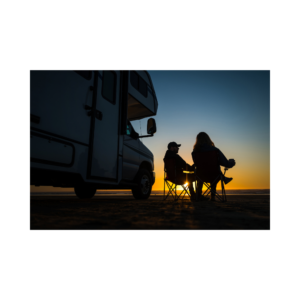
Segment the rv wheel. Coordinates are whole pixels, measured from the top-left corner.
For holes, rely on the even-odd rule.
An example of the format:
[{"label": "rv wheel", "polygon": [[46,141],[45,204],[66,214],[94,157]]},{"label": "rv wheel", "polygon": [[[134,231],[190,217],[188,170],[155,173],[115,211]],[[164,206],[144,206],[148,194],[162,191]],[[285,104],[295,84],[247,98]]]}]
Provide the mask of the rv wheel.
[{"label": "rv wheel", "polygon": [[74,190],[78,198],[83,199],[88,199],[92,198],[95,194],[96,192],[96,188],[90,185],[84,184],[80,184],[76,186],[75,185]]},{"label": "rv wheel", "polygon": [[138,186],[133,188],[132,189],[132,193],[135,199],[148,199],[151,193],[152,187],[152,183],[150,173],[145,169],[141,169],[138,173],[136,179],[137,184],[138,182]]}]

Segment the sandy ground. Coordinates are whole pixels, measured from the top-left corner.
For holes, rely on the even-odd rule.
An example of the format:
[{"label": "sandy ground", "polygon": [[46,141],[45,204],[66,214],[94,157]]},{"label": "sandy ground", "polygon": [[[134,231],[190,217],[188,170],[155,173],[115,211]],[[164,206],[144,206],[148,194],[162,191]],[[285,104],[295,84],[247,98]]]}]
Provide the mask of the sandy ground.
[{"label": "sandy ground", "polygon": [[270,195],[227,195],[227,203],[205,201],[199,202],[192,202],[188,199],[180,200],[176,202],[169,200],[164,201],[161,195],[157,196],[152,196],[147,200],[136,200],[131,196],[101,195],[88,200],[83,200],[79,199],[75,196],[32,196],[30,202],[30,229],[270,229]]}]

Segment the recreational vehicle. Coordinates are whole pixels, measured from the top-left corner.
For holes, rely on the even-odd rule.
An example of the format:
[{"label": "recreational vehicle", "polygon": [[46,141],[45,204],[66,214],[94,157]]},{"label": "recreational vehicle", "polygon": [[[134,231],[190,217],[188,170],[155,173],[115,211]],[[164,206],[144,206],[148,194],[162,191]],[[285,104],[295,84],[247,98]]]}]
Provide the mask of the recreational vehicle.
[{"label": "recreational vehicle", "polygon": [[[131,189],[134,197],[138,199],[148,199],[155,181],[154,160],[152,152],[141,142],[139,138],[152,137],[156,131],[156,123],[152,117],[157,113],[158,104],[152,81],[148,72],[144,71],[31,71],[30,80],[30,184],[37,186],[73,187],[78,198],[89,198],[93,197],[97,189]],[[149,117],[147,127],[147,135],[141,136],[134,130],[131,121],[138,120]]]}]

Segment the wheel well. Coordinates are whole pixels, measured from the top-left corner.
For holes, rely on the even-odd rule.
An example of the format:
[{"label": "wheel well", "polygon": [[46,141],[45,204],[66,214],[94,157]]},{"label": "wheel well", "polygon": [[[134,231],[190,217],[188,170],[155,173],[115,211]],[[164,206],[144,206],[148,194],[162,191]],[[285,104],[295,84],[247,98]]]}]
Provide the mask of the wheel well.
[{"label": "wheel well", "polygon": [[140,169],[145,169],[149,171],[151,175],[152,171],[152,167],[150,163],[145,161],[143,161],[140,166]]}]

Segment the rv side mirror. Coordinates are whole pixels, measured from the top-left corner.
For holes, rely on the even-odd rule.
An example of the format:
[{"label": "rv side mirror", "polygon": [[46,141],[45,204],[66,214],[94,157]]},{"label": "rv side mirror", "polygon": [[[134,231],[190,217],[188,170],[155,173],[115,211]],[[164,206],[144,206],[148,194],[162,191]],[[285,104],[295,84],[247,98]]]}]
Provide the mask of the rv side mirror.
[{"label": "rv side mirror", "polygon": [[130,136],[134,139],[138,139],[139,138],[139,134],[137,132],[133,131],[132,132]]},{"label": "rv side mirror", "polygon": [[147,127],[147,133],[153,135],[155,132],[156,134],[156,124],[155,119],[151,118],[149,120],[148,118]]}]

